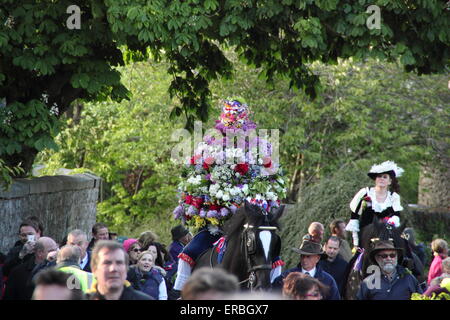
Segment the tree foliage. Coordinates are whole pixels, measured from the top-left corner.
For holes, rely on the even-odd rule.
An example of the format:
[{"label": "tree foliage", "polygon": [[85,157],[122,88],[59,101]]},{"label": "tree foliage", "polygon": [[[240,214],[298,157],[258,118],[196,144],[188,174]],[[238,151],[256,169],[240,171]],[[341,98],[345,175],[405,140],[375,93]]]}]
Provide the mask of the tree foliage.
[{"label": "tree foliage", "polygon": [[[419,165],[432,152],[427,143],[428,138],[445,139],[448,112],[445,108],[449,95],[446,88],[447,80],[444,76],[420,76],[402,73],[400,65],[384,63],[371,59],[365,62],[341,61],[337,66],[326,66],[319,63],[311,67],[325,85],[318,98],[312,101],[304,94],[290,90],[288,80],[279,78],[272,87],[259,77],[259,71],[239,62],[233,53],[228,52],[227,57],[235,66],[234,80],[220,79],[211,83],[213,105],[219,105],[219,99],[235,94],[246,98],[252,112],[251,116],[260,129],[280,129],[280,156],[291,185],[292,201],[297,201],[310,211],[305,217],[299,210],[299,216],[313,221],[316,212],[320,212],[319,221],[328,222],[335,215],[332,202],[324,202],[320,196],[308,200],[306,187],[331,176],[341,168],[357,161],[358,168],[341,177],[338,183],[329,192],[342,206],[342,213],[346,218],[349,200],[362,184],[372,183],[365,174],[372,164],[390,159],[400,164],[406,171],[401,180],[401,196],[406,203],[416,203]],[[164,113],[168,106],[179,107],[179,103],[173,102],[167,93],[171,80],[164,63],[145,62],[132,64],[119,70],[124,76],[124,82],[133,94],[129,101],[85,104],[80,116],[68,120],[57,140],[60,151],[44,151],[37,162],[48,165],[46,173],[53,174],[59,168],[84,168],[104,178],[103,201],[98,208],[99,218],[116,227],[118,231],[134,235],[139,226],[151,226],[162,234],[167,234],[174,223],[170,218],[171,212],[177,205],[176,186],[179,181],[180,170],[169,162],[171,149],[178,142],[169,140],[174,130],[183,126],[181,119],[175,124],[166,119]],[[211,128],[220,113],[220,108],[213,108],[209,122],[203,124],[203,129]],[[339,186],[347,181],[352,183],[347,189]],[[309,221],[297,225],[296,233]],[[296,161],[298,157],[304,160],[300,163]],[[295,187],[302,182],[303,188]],[[330,206],[321,208],[326,203]]]},{"label": "tree foliage", "polygon": [[[224,54],[224,48],[233,48],[246,63],[261,69],[262,75],[270,82],[275,81],[277,74],[287,77],[290,87],[302,89],[313,97],[318,95],[319,77],[309,66],[310,62],[336,63],[338,58],[357,58],[376,57],[384,59],[400,59],[406,70],[421,73],[442,72],[449,59],[449,13],[443,1],[433,0],[426,1],[350,0],[293,1],[259,0],[205,0],[89,0],[76,1],[82,12],[80,30],[69,30],[66,25],[67,16],[66,9],[73,4],[70,0],[50,1],[3,0],[0,6],[0,98],[6,98],[6,108],[0,112],[0,157],[10,166],[20,164],[28,172],[38,151],[55,146],[52,140],[58,128],[56,119],[77,99],[89,101],[103,101],[108,97],[118,101],[128,97],[129,92],[122,84],[116,66],[151,56],[156,59],[166,58],[167,68],[172,78],[168,89],[172,96],[177,96],[181,104],[171,109],[173,118],[184,114],[187,127],[192,127],[195,117],[205,121],[208,117],[211,94],[208,82],[219,77],[231,77],[232,64]],[[369,5],[378,5],[382,11],[381,29],[367,29],[366,21],[370,14],[365,11]],[[119,50],[124,45],[124,54]]]},{"label": "tree foliage", "polygon": [[417,184],[420,164],[428,160],[433,161],[434,151],[432,141],[449,141],[449,133],[447,124],[450,114],[446,106],[450,100],[446,76],[442,75],[419,76],[409,73],[402,72],[400,65],[396,63],[384,63],[374,59],[368,59],[364,63],[350,60],[340,62],[331,66],[320,63],[311,64],[310,69],[318,75],[323,87],[315,100],[291,90],[287,80],[279,79],[271,86],[267,86],[264,80],[258,78],[258,71],[236,62],[237,70],[233,81],[220,81],[213,85],[214,99],[231,93],[241,95],[250,103],[255,119],[260,128],[280,129],[280,153],[283,166],[288,170],[290,195],[289,201],[297,202],[303,187],[335,171],[350,162],[365,159],[370,163],[380,162],[390,159],[402,164],[406,171],[402,193],[412,204],[417,202]]},{"label": "tree foliage", "polygon": [[[170,71],[174,76],[170,91],[179,94],[189,125],[195,114],[204,121],[207,116],[208,81],[220,75],[229,76],[232,66],[224,54],[221,44],[234,48],[240,57],[253,66],[262,67],[262,72],[269,82],[274,81],[277,74],[288,77],[290,87],[303,89],[311,96],[316,97],[319,79],[307,64],[313,61],[321,61],[327,63],[336,63],[338,58],[355,57],[359,58],[374,57],[385,59],[399,59],[408,71],[414,70],[420,73],[441,72],[449,59],[449,36],[447,32],[449,25],[449,14],[443,2],[435,1],[365,1],[310,0],[300,1],[251,0],[167,1],[135,1],[130,5],[129,1],[110,0],[108,14],[114,31],[119,31],[126,35],[132,35],[149,44],[156,57],[163,48],[171,66]],[[366,22],[370,15],[366,10],[369,5],[378,5],[382,10],[382,21],[380,29],[368,29]]]},{"label": "tree foliage", "polygon": [[[158,229],[160,235],[170,234],[170,227],[175,224],[170,218],[176,199],[176,187],[180,170],[170,161],[171,149],[175,143],[171,139],[174,123],[165,120],[165,111],[171,103],[167,90],[170,80],[163,65],[141,62],[123,69],[123,80],[131,90],[133,99],[119,103],[110,101],[105,102],[85,104],[78,124],[69,118],[66,126],[58,136],[57,141],[60,146],[59,152],[45,151],[38,157],[37,161],[46,164],[47,168],[41,173],[54,174],[61,167],[70,169],[83,168],[103,178],[102,196],[103,200],[98,206],[98,219],[107,223],[117,232],[137,236],[145,225]],[[183,125],[178,121],[178,128]]]}]

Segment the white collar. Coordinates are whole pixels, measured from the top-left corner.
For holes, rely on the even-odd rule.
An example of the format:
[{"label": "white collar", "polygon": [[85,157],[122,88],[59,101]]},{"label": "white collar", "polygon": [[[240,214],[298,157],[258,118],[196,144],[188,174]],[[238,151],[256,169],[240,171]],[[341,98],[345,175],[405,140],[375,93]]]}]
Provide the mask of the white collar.
[{"label": "white collar", "polygon": [[81,260],[80,264],[79,264],[81,269],[85,269],[84,268],[88,262],[88,254],[86,251],[85,257]]},{"label": "white collar", "polygon": [[311,277],[315,278],[314,277],[316,273],[316,267],[315,267],[309,271],[306,271],[306,270],[302,268],[302,273],[306,274],[307,272]]},{"label": "white collar", "polygon": [[372,208],[375,212],[381,212],[390,207],[393,205],[392,198],[392,193],[389,191],[387,191],[387,195],[385,201],[383,202],[378,202],[376,199],[376,192],[374,187],[369,188],[368,196],[371,198]]}]

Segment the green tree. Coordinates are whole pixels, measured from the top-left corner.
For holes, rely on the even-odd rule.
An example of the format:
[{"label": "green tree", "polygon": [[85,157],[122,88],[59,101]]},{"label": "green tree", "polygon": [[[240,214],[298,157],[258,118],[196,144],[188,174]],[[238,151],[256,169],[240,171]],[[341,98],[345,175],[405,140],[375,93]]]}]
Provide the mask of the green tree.
[{"label": "green tree", "polygon": [[241,95],[249,102],[259,128],[280,129],[280,148],[281,162],[288,171],[290,197],[289,202],[298,202],[302,188],[319,180],[351,162],[365,158],[367,169],[374,163],[391,159],[401,164],[406,170],[402,185],[402,195],[411,203],[417,203],[417,189],[420,164],[431,160],[435,152],[430,141],[444,141],[449,139],[448,123],[449,111],[446,106],[450,100],[450,94],[447,87],[448,79],[443,75],[418,76],[414,74],[402,72],[400,64],[381,62],[375,59],[367,59],[364,63],[350,60],[344,60],[332,66],[314,62],[310,67],[319,77],[323,86],[316,100],[312,100],[304,94],[298,93],[290,89],[288,81],[278,77],[272,86],[267,86],[264,80],[258,78],[258,70],[250,68],[236,61],[235,55],[227,57],[234,62],[237,70],[232,81],[218,81],[212,86],[215,99],[232,94]]},{"label": "green tree", "polygon": [[46,150],[39,155],[35,162],[47,164],[43,174],[55,174],[61,167],[69,169],[87,170],[103,178],[102,201],[98,206],[98,219],[110,225],[114,231],[135,236],[146,229],[152,229],[163,237],[170,233],[170,227],[175,224],[170,218],[176,202],[177,187],[180,171],[176,164],[170,161],[172,147],[179,141],[170,141],[174,126],[182,127],[181,121],[171,122],[165,119],[165,111],[171,103],[167,90],[170,83],[170,78],[165,71],[164,65],[147,62],[139,62],[119,70],[123,73],[123,81],[132,93],[132,99],[128,101],[91,103],[85,104],[79,118],[78,124],[68,117],[65,127],[56,139],[61,149],[57,152]]},{"label": "green tree", "polygon": [[[247,64],[262,68],[262,73],[269,82],[274,82],[276,74],[288,77],[290,87],[302,89],[314,98],[319,90],[319,77],[309,67],[310,62],[336,63],[339,57],[399,59],[407,70],[422,73],[442,72],[449,59],[449,14],[444,2],[436,0],[423,1],[353,0],[292,1],[258,0],[199,1],[195,0],[77,0],[82,13],[80,30],[69,30],[65,23],[68,17],[65,9],[74,3],[68,0],[31,2],[23,0],[3,0],[0,6],[0,97],[6,99],[6,106],[0,110],[0,156],[8,166],[21,165],[27,173],[38,151],[48,147],[57,148],[52,139],[58,130],[58,117],[67,110],[74,100],[101,101],[109,97],[118,101],[128,96],[128,90],[120,83],[120,75],[114,67],[129,61],[147,58],[166,59],[172,80],[168,90],[173,97],[177,96],[182,105],[172,108],[172,116],[185,115],[187,128],[192,126],[195,117],[205,121],[208,117],[210,98],[209,82],[219,76],[230,77],[233,65],[224,55],[225,48],[233,48]],[[370,15],[365,11],[370,4],[382,7],[381,29],[369,29],[365,24]],[[125,45],[125,59],[120,50]]]}]

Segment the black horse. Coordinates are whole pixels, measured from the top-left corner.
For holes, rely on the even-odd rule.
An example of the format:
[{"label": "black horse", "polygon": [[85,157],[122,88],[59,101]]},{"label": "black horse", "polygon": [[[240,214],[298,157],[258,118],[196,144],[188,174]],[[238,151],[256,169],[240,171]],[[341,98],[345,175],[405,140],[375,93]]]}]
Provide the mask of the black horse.
[{"label": "black horse", "polygon": [[[403,249],[403,254],[398,257],[398,263],[407,268],[418,278],[419,282],[423,281],[423,275],[424,267],[419,258],[414,254],[407,241],[402,235],[406,225],[406,223],[397,228],[388,224],[382,222],[375,218],[372,223],[362,229],[360,238],[361,246],[364,250],[362,258],[360,252],[356,253],[350,261],[348,266],[346,284],[343,294],[344,299],[349,300],[355,300],[360,284],[364,278],[368,276],[367,269],[370,265],[376,263],[369,260],[370,252],[377,240],[391,240],[394,244],[394,246]],[[360,268],[355,268],[356,264],[360,264]]]},{"label": "black horse", "polygon": [[268,213],[262,211],[260,207],[245,202],[244,206],[240,207],[229,221],[225,222],[224,229],[226,244],[226,248],[221,263],[217,262],[218,253],[215,246],[208,250],[199,257],[193,270],[197,268],[208,266],[211,267],[220,267],[237,276],[242,288],[248,288],[252,290],[267,289],[270,287],[270,272],[272,269],[272,260],[280,255],[281,247],[281,239],[276,233],[279,227],[278,221],[284,210],[284,205]]}]

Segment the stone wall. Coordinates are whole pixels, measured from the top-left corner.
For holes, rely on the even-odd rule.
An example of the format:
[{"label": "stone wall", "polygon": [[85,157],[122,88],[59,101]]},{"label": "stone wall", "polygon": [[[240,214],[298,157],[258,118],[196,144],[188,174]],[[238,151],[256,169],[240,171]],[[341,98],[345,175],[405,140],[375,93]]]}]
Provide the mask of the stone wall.
[{"label": "stone wall", "polygon": [[96,223],[96,206],[100,191],[101,179],[91,174],[77,174],[71,175],[50,176],[30,179],[16,179],[8,191],[0,192],[0,252],[6,253],[18,239],[18,229],[23,218],[32,215],[39,217],[44,225],[44,235],[53,238],[56,242],[61,242],[69,231],[76,228],[87,232],[90,238],[92,225]]}]

